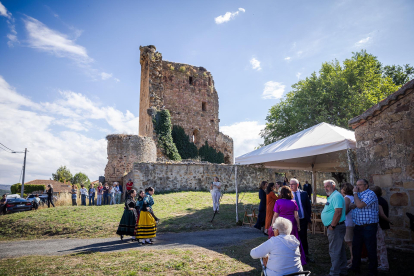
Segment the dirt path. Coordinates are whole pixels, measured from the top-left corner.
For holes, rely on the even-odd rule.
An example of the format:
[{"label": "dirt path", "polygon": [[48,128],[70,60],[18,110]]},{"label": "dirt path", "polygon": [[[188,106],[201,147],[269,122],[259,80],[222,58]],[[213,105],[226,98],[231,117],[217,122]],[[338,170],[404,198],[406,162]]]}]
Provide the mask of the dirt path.
[{"label": "dirt path", "polygon": [[138,248],[147,249],[189,248],[194,247],[214,248],[232,245],[236,244],[241,241],[265,236],[261,232],[254,228],[246,227],[238,227],[238,228],[182,233],[173,233],[159,234],[154,240],[154,244],[142,246],[135,241],[129,241],[130,237],[125,237],[124,242],[117,238],[76,239],[54,239],[5,242],[0,243],[1,250],[0,253],[0,258],[5,258],[29,255],[62,255],[83,252],[111,252]]}]

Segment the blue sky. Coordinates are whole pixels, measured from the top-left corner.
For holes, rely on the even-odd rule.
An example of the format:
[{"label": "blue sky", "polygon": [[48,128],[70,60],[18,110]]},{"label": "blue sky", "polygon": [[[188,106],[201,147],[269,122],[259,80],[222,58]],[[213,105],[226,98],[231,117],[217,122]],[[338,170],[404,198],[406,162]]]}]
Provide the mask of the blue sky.
[{"label": "blue sky", "polygon": [[[377,1],[166,1],[11,1],[0,0],[0,121],[1,143],[15,150],[29,148],[27,180],[46,179],[61,165],[67,165],[73,173],[81,171],[87,173],[92,181],[102,174],[106,161],[106,143],[104,137],[109,133],[126,133],[137,134],[138,125],[140,69],[139,60],[139,46],[153,44],[166,60],[203,66],[213,74],[220,101],[220,130],[234,138],[236,156],[246,153],[262,142],[258,133],[264,126],[268,110],[288,92],[292,84],[318,70],[323,62],[335,59],[341,61],[351,56],[352,52],[364,49],[375,55],[385,64],[414,64],[414,45],[412,12],[414,8],[414,1]],[[0,183],[15,183],[19,181],[23,156],[0,150]]]}]

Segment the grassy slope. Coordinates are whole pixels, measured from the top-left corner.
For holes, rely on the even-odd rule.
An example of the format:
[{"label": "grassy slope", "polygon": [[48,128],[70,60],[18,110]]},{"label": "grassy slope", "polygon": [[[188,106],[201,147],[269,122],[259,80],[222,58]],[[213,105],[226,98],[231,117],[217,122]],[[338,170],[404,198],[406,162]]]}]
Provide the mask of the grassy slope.
[{"label": "grassy slope", "polygon": [[[15,239],[62,238],[72,237],[85,238],[108,237],[114,236],[123,212],[124,204],[119,205],[99,206],[60,206],[56,208],[47,208],[36,211],[17,213],[4,216],[0,216],[0,241],[9,241]],[[219,213],[211,224],[210,221],[213,214],[211,196],[209,192],[180,192],[175,193],[162,194],[154,196],[155,203],[154,208],[155,213],[161,220],[157,232],[180,232],[235,227],[235,194],[224,194]],[[241,202],[248,204],[258,205],[259,201],[257,193],[245,193]],[[239,219],[243,218],[243,206],[239,204]]]},{"label": "grassy slope", "polygon": [[[195,275],[260,275],[260,261],[250,258],[250,250],[266,240],[265,237],[242,242],[235,245],[214,250],[202,248],[159,250],[154,250],[149,246],[142,247],[132,250],[107,253],[95,253],[87,252],[62,256],[32,256],[6,259],[0,260],[0,275],[104,275]],[[330,262],[327,237],[320,234],[309,236],[310,249],[316,262],[305,266],[304,270],[310,270],[314,276],[325,275],[329,272]],[[406,253],[388,249],[389,260],[391,269],[389,273],[379,273],[380,276],[399,275],[410,275],[414,269],[414,263],[410,260],[414,259],[414,253]],[[362,272],[368,272],[367,265],[363,265]]]}]

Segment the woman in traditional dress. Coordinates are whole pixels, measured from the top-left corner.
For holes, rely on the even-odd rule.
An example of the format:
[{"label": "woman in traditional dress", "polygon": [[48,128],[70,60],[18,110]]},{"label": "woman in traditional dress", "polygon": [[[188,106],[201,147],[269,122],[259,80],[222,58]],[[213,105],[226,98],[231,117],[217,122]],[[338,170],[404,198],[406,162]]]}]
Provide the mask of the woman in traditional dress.
[{"label": "woman in traditional dress", "polygon": [[152,196],[154,192],[154,188],[150,187],[146,189],[145,196],[140,204],[141,208],[138,223],[135,230],[135,235],[138,240],[142,239],[142,245],[148,244],[152,244],[152,238],[156,237],[156,220],[152,214],[151,215],[152,208],[151,208],[154,203]]},{"label": "woman in traditional dress", "polygon": [[292,222],[292,230],[291,235],[293,235],[300,241],[300,245],[301,259],[302,265],[306,265],[306,259],[302,244],[299,235],[299,229],[300,225],[299,222],[298,207],[294,199],[290,188],[284,185],[281,189],[280,196],[281,198],[276,201],[274,208],[274,213],[272,222],[272,226],[278,216],[288,219]]},{"label": "woman in traditional dress", "polygon": [[[283,182],[277,182],[276,184],[274,183],[269,183],[266,189],[266,202],[267,206],[266,209],[265,230],[265,234],[269,233],[268,232],[269,227],[270,228],[274,212],[273,210],[274,208],[275,202],[281,197],[276,194],[282,183]],[[271,238],[271,236],[268,237]]]},{"label": "woman in traditional dress", "polygon": [[125,203],[125,209],[117,230],[116,234],[120,235],[122,241],[124,236],[124,235],[128,235],[132,236],[132,239],[135,239],[134,234],[136,224],[138,216],[138,214],[136,208],[136,202],[134,198],[136,197],[136,191],[133,189],[127,193],[127,197]]},{"label": "woman in traditional dress", "polygon": [[266,193],[265,191],[268,184],[268,182],[266,181],[262,181],[259,188],[259,197],[260,201],[259,208],[259,212],[257,222],[254,226],[256,228],[260,230],[265,227],[266,211]]}]

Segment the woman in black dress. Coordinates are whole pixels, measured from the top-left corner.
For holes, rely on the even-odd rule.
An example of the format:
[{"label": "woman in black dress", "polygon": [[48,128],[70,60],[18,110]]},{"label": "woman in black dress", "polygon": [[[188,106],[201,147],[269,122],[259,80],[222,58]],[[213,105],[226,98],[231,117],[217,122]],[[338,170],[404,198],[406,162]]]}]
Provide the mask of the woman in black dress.
[{"label": "woman in black dress", "polygon": [[266,212],[266,193],[265,191],[267,187],[268,182],[263,180],[260,186],[259,193],[260,204],[259,205],[259,212],[257,222],[254,226],[256,228],[260,230],[265,226]]},{"label": "woman in black dress", "polygon": [[131,190],[127,192],[127,197],[125,203],[125,209],[117,230],[116,234],[120,235],[121,240],[123,240],[124,235],[127,235],[132,236],[133,241],[135,238],[134,233],[138,215],[136,208],[136,202],[134,198],[137,196],[136,192],[133,188]]}]

